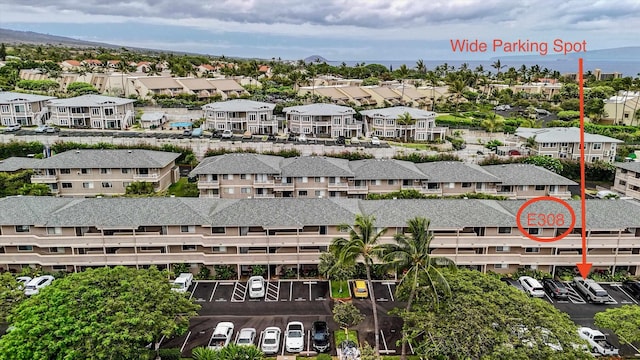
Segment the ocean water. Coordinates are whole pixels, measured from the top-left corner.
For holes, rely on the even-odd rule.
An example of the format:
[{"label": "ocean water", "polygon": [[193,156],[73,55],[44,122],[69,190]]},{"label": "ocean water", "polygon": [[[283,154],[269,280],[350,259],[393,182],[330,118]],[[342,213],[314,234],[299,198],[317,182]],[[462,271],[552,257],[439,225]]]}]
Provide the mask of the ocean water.
[{"label": "ocean water", "polygon": [[[638,77],[640,72],[640,61],[606,61],[600,60],[584,61],[584,71],[593,71],[598,68],[603,72],[609,73],[614,72],[620,72],[625,76]],[[553,71],[558,71],[562,74],[567,73],[576,73],[578,70],[578,64],[577,60],[538,61],[522,61],[505,59],[501,60],[501,64],[507,66],[500,71],[503,72],[510,67],[520,68],[523,64],[529,67],[533,65],[539,65],[541,69],[547,68]],[[458,69],[463,63],[467,63],[469,68],[473,70],[479,65],[483,66],[485,71],[490,71],[496,74],[496,69],[491,66],[494,62],[489,60],[483,61],[440,60],[434,61],[424,61],[427,70],[432,70],[436,67],[445,63]],[[416,60],[408,60],[404,61],[392,60],[364,60],[360,61],[344,61],[349,66],[353,66],[359,63],[372,64],[381,64],[388,68],[392,66],[394,70],[398,68],[403,64],[410,68],[416,68]],[[340,66],[342,61],[329,61],[328,64],[336,66]]]}]

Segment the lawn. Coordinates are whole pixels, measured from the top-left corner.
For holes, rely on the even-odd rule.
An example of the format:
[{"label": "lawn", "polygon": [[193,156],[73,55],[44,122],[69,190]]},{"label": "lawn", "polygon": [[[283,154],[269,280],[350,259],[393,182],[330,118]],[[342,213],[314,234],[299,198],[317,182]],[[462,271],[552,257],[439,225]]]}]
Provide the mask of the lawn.
[{"label": "lawn", "polygon": [[168,188],[167,193],[169,195],[174,195],[177,197],[198,197],[199,193],[196,183],[189,183],[187,177],[181,177],[178,182],[174,183]]},{"label": "lawn", "polygon": [[[336,349],[340,347],[339,346],[346,338],[347,340],[347,333],[346,335],[344,329],[334,330],[334,340],[336,345]],[[353,330],[349,330],[348,333],[348,339],[352,341],[357,345],[359,344],[357,335],[357,331]]]},{"label": "lawn", "polygon": [[[350,292],[349,291],[349,286],[347,281],[336,281],[332,280],[331,283],[331,297],[335,299],[341,299],[350,298],[351,296]],[[342,283],[342,292],[340,292],[341,285]]]}]

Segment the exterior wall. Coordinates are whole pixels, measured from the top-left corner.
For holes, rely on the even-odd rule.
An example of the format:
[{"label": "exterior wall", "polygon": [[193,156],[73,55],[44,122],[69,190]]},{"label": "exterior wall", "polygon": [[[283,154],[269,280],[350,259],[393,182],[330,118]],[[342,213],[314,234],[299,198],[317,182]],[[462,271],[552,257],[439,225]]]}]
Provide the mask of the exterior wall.
[{"label": "exterior wall", "polygon": [[347,138],[356,137],[363,137],[362,131],[363,123],[354,119],[352,114],[342,115],[333,115],[311,116],[289,112],[286,116],[289,129],[294,133],[299,134],[311,134],[317,137],[328,137],[335,138],[339,136],[343,136]]},{"label": "exterior wall", "polygon": [[[579,143],[537,143],[537,147],[533,151],[534,155],[548,156],[554,158],[566,158],[575,160],[579,160],[580,152]],[[604,142],[606,143],[585,143],[585,162],[595,162],[597,159],[609,163],[614,162],[617,147],[615,143]]]},{"label": "exterior wall", "polygon": [[435,126],[435,116],[431,116],[427,118],[413,119],[417,122],[413,125],[398,125],[395,119],[382,118],[365,116],[367,130],[372,132],[374,136],[385,138],[391,138],[404,137],[406,130],[407,139],[418,141],[431,141],[439,139],[444,139],[448,128]]},{"label": "exterior wall", "polygon": [[614,183],[613,190],[626,196],[631,197],[635,199],[640,199],[640,173],[631,171],[625,169],[617,168],[616,171]]},{"label": "exterior wall", "polygon": [[[51,106],[51,122],[56,125],[70,128],[73,127],[103,129],[122,129],[127,128],[132,125],[134,118],[134,107],[133,103],[121,105],[92,106],[88,107],[60,106]],[[73,113],[73,111],[78,111],[80,108],[80,112]]]},{"label": "exterior wall", "polygon": [[[157,265],[161,266],[176,263],[202,264],[208,266],[216,264],[241,265],[265,264],[284,265],[318,264],[319,254],[326,249],[333,238],[346,235],[337,225],[323,226],[308,225],[301,229],[271,228],[267,231],[261,227],[230,227],[225,229],[207,226],[163,226],[161,231],[134,232],[130,229],[90,232],[83,236],[75,235],[80,229],[72,228],[49,229],[31,226],[28,232],[17,232],[15,226],[2,225],[0,239],[0,267],[14,269],[30,265],[71,269],[76,267],[114,265],[137,266]],[[563,239],[562,244],[552,243],[536,243],[524,237],[517,228],[483,228],[484,234],[467,230],[435,230],[433,244],[434,254],[445,255],[461,266],[474,267],[497,272],[513,272],[518,268],[526,266],[543,270],[558,266],[574,266],[580,259],[581,240],[579,230]],[[588,231],[589,259],[596,267],[628,267],[635,272],[640,251],[635,228],[623,231],[603,232]],[[382,239],[383,243],[391,242],[395,234],[404,229],[390,228]],[[552,229],[543,229],[541,236],[553,236],[556,232]]]},{"label": "exterior wall", "polygon": [[33,101],[31,102],[20,102],[4,103],[0,104],[0,123],[4,126],[19,124],[23,126],[39,125],[39,119],[47,114],[46,101]]},{"label": "exterior wall", "polygon": [[254,111],[228,112],[208,109],[204,112],[205,122],[203,126],[209,130],[231,130],[237,133],[241,133],[248,130],[254,134],[275,134],[278,130],[277,120],[272,111],[263,110]]}]

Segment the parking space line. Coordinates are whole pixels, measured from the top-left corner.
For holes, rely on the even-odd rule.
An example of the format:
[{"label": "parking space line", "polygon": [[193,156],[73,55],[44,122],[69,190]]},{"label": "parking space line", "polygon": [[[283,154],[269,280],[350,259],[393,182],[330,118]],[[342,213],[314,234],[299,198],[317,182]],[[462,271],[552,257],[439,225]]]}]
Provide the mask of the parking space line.
[{"label": "parking space line", "polygon": [[391,290],[391,285],[394,285],[394,283],[388,282],[382,284],[386,284],[390,295],[391,301],[395,301],[392,289]]},{"label": "parking space line", "polygon": [[279,299],[280,281],[275,282],[277,283],[270,282],[266,282],[265,301],[278,301]]},{"label": "parking space line", "polygon": [[217,281],[214,285],[214,288],[212,292],[210,297],[209,302],[212,302],[213,300],[214,295],[219,283]]},{"label": "parking space line", "polygon": [[550,296],[545,292],[545,296],[552,305],[554,302]]},{"label": "parking space line", "polygon": [[189,331],[180,349],[181,354],[183,352],[186,345],[190,337],[191,333],[191,331]]},{"label": "parking space line", "polygon": [[623,336],[619,335],[617,335],[618,337],[626,342],[626,346],[627,345],[633,348],[636,352],[636,357],[639,352],[640,354],[640,350],[630,342],[626,340]]},{"label": "parking space line", "polygon": [[397,351],[395,350],[389,350],[388,347],[384,333],[381,329],[380,332],[380,333],[383,345],[384,345],[384,350],[381,349],[380,352],[382,354],[387,354],[394,353]]},{"label": "parking space line", "polygon": [[192,291],[191,292],[189,299],[191,300],[197,287],[199,283],[200,282],[195,282],[195,285]]},{"label": "parking space line", "polygon": [[[614,286],[618,288],[618,290],[625,294],[628,298],[636,304],[638,304],[638,302],[635,298],[625,291],[621,284],[611,284],[612,287],[614,287]],[[624,304],[624,301],[623,302]]]},{"label": "parking space line", "polygon": [[572,283],[566,282],[565,284],[568,290],[568,297],[571,302],[575,304],[586,304],[586,302],[583,298],[571,284]]},{"label": "parking space line", "polygon": [[292,301],[292,296],[293,282],[290,281],[289,284],[289,301]]},{"label": "parking space line", "polygon": [[244,302],[246,297],[246,295],[247,285],[243,284],[239,282],[235,282],[234,288],[231,300],[231,302]]}]

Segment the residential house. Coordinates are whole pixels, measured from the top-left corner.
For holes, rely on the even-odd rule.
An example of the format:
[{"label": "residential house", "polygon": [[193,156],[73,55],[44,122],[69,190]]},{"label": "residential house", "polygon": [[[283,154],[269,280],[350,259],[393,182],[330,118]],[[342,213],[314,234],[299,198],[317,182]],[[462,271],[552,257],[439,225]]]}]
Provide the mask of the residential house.
[{"label": "residential house", "polygon": [[199,99],[204,99],[209,98],[218,94],[216,87],[212,83],[206,79],[202,78],[175,78],[176,81],[183,86],[183,93],[197,95]]},{"label": "residential house", "polygon": [[[188,264],[195,271],[203,266],[215,272],[214,265],[230,265],[237,270],[238,277],[250,274],[251,266],[264,266],[269,279],[290,270],[299,276],[306,270],[315,270],[322,254],[327,251],[332,239],[346,235],[341,224],[351,224],[359,213],[374,215],[376,229],[387,229],[378,241],[383,244],[393,243],[395,236],[407,232],[407,220],[417,216],[429,218],[433,239],[430,244],[432,255],[447,257],[459,266],[484,272],[509,273],[525,268],[556,274],[562,269],[573,270],[581,260],[583,226],[589,246],[587,255],[595,270],[624,271],[636,276],[640,274],[637,258],[640,252],[637,239],[640,234],[640,205],[630,201],[587,200],[587,221],[584,225],[578,217],[574,229],[560,242],[533,242],[516,227],[516,216],[524,200],[497,201],[493,200],[370,200],[314,198],[212,199],[156,197],[146,198],[72,198],[23,196],[0,198],[0,268],[18,273],[25,267],[37,266],[48,272],[60,271],[71,272],[98,266],[127,266],[141,268],[153,265],[172,271],[171,264]],[[526,230],[541,238],[551,238],[565,232],[564,228],[545,226]],[[569,200],[568,204],[576,214],[580,212],[580,201]]]},{"label": "residential house", "polygon": [[631,197],[637,200],[640,200],[640,162],[624,162],[622,163],[615,163],[616,170],[613,188],[611,189],[626,197]]},{"label": "residential house", "polygon": [[223,100],[237,98],[249,94],[242,86],[235,81],[230,79],[207,79],[215,88],[217,92],[221,95]]},{"label": "residential house", "polygon": [[129,99],[96,95],[84,95],[76,97],[63,99],[50,100],[48,104],[51,114],[50,122],[58,126],[65,127],[69,127],[101,129],[125,129],[130,127],[134,121],[134,104],[135,100]]},{"label": "residential house", "polygon": [[[436,114],[432,112],[404,106],[365,110],[360,112],[364,117],[366,133],[370,132],[375,136],[386,138],[403,138],[406,136],[407,140],[418,141],[425,141],[444,140],[448,127],[435,127],[435,118]],[[414,123],[406,124],[399,124],[397,120],[401,116],[407,112],[410,116]]]},{"label": "residential house", "polygon": [[478,165],[465,163],[458,161],[436,161],[438,162],[419,163],[415,166],[427,176],[428,180],[420,187],[415,189],[427,195],[448,196],[453,196],[471,193],[481,193],[491,195],[497,195],[497,184],[501,182],[500,178],[487,171],[482,167]]},{"label": "residential house", "polygon": [[350,100],[350,96],[339,90],[339,87],[329,86],[321,86],[319,87],[299,87],[299,95],[303,96],[309,94],[312,96],[316,96],[325,97],[331,100],[334,104],[341,105],[347,105]]},{"label": "residential house", "polygon": [[133,77],[129,78],[128,94],[133,94],[143,98],[151,98],[157,95],[163,95],[171,97],[184,93],[184,86],[173,77],[161,76],[143,76],[139,77]]},{"label": "residential house", "polygon": [[0,160],[0,173],[14,173],[22,170],[31,169],[35,168],[38,163],[42,160],[31,157],[11,157],[4,159]]},{"label": "residential house", "polygon": [[211,130],[224,130],[226,129],[241,133],[248,131],[255,134],[275,134],[278,130],[278,126],[276,118],[273,113],[275,104],[242,99],[237,99],[220,102],[215,102],[203,106],[205,121],[203,128]]},{"label": "residential house", "polygon": [[391,88],[384,86],[363,86],[362,89],[372,95],[372,98],[381,106],[394,106],[402,104],[402,96]]},{"label": "residential house", "polygon": [[81,66],[85,66],[90,68],[97,67],[102,67],[103,65],[102,61],[101,61],[97,59],[86,59],[80,62]]},{"label": "residential house", "polygon": [[357,106],[377,106],[378,103],[369,92],[365,91],[362,87],[358,86],[343,86],[339,87],[336,87],[336,90],[345,94],[349,97],[349,102],[353,102]]},{"label": "residential house", "polygon": [[167,121],[167,112],[146,112],[141,115],[140,121],[142,128],[147,129],[152,129],[161,128]]},{"label": "residential house", "polygon": [[401,102],[406,105],[413,107],[423,108],[427,108],[431,107],[431,101],[428,95],[424,93],[417,90],[414,86],[410,86],[405,84],[402,84],[394,88],[395,92],[399,93],[401,96]]},{"label": "residential house", "polygon": [[[580,160],[580,129],[575,127],[533,128],[523,128],[521,127],[516,129],[516,135],[520,137],[523,142],[532,138],[534,145],[530,150],[531,155],[540,155],[555,158],[576,160]],[[617,144],[624,142],[610,137],[594,134],[584,133],[585,149],[585,161],[590,162],[603,161],[611,164],[615,158]]]},{"label": "residential house", "polygon": [[640,92],[636,91],[622,91],[618,94],[613,96],[608,99],[604,100],[604,116],[602,120],[611,124],[637,126],[640,124],[640,116],[636,115],[640,109]]},{"label": "residential house", "polygon": [[572,195],[568,186],[575,186],[579,184],[544,168],[529,164],[522,164],[516,163],[511,164],[482,166],[482,169],[498,178],[496,195],[503,196],[513,199],[527,199],[545,196],[550,196],[565,199],[570,199]]},{"label": "residential house", "polygon": [[64,72],[65,71],[75,70],[81,67],[82,65],[80,61],[74,60],[64,60],[59,64]]},{"label": "residential house", "polygon": [[291,132],[298,134],[310,134],[316,137],[334,137],[343,136],[347,138],[358,137],[362,137],[363,122],[355,119],[356,111],[349,107],[331,104],[317,103],[313,104],[289,107],[283,109],[287,125]]},{"label": "residential house", "polygon": [[124,194],[127,186],[133,182],[148,182],[153,184],[155,192],[165,190],[179,179],[179,171],[174,161],[181,155],[177,153],[136,149],[134,150],[119,150],[74,150],[61,153],[41,160],[30,168],[36,172],[31,179],[31,183],[43,183],[49,185],[53,193],[59,196],[79,196],[120,195]]},{"label": "residential house", "polygon": [[29,94],[12,92],[0,92],[0,119],[3,126],[19,124],[23,126],[39,125],[48,120],[49,114],[47,102],[56,97]]},{"label": "residential house", "polygon": [[209,64],[202,64],[197,67],[196,66],[196,70],[199,74],[204,75],[210,74],[216,71],[217,69],[213,65]]}]

